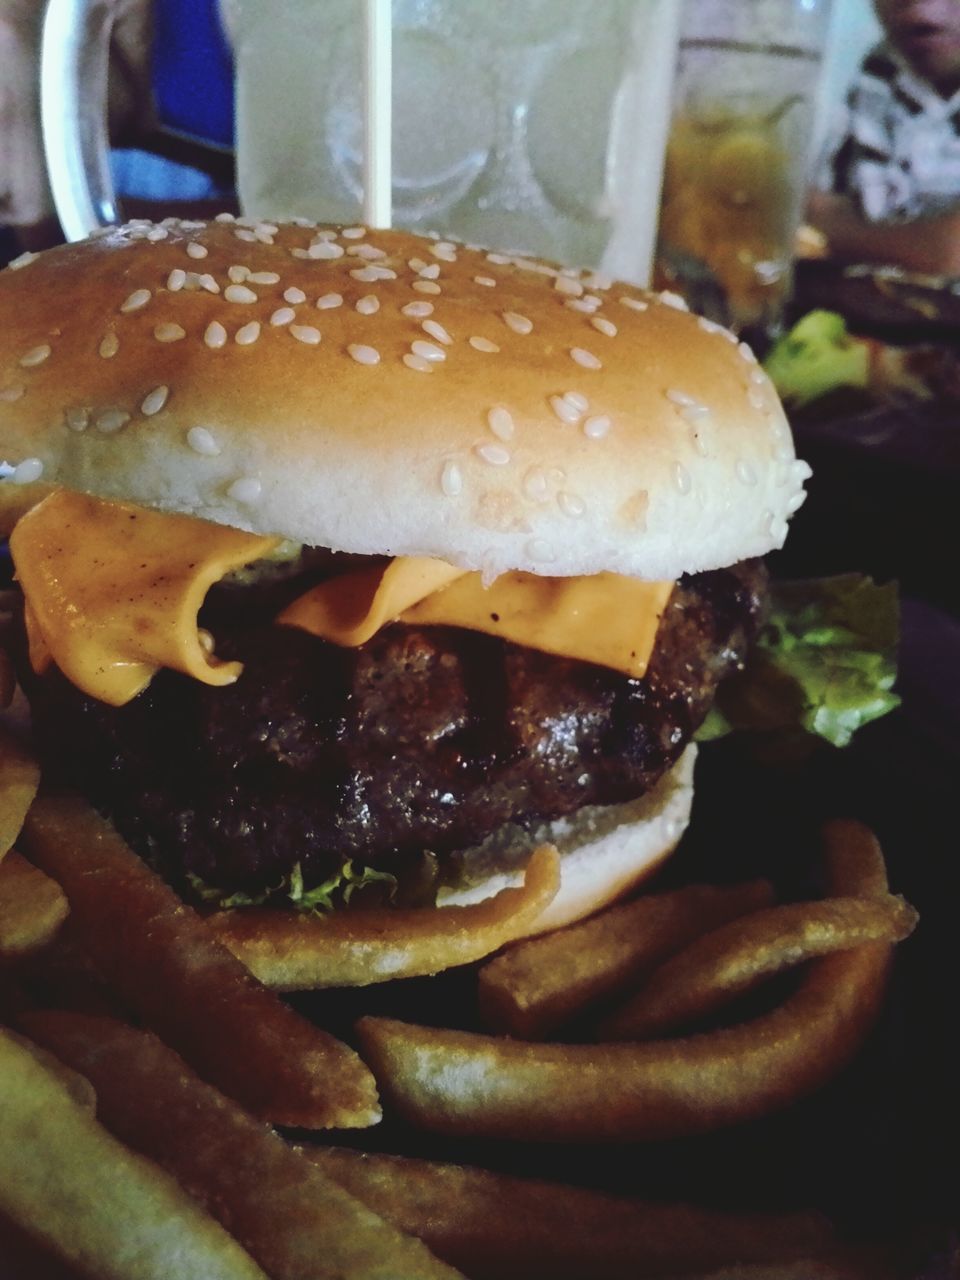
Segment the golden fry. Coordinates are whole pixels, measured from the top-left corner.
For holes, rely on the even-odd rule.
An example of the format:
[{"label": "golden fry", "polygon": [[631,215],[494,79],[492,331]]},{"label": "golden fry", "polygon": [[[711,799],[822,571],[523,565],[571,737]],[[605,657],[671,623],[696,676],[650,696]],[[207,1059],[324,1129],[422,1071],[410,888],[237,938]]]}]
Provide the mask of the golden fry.
[{"label": "golden fry", "polygon": [[83,1272],[107,1280],[169,1280],[171,1275],[204,1276],[206,1280],[266,1280],[263,1272],[233,1238],[211,1218],[162,1170],[124,1147],[104,1129],[43,1064],[16,1039],[0,1029],[0,1079],[4,1080],[0,1109],[0,1211]]},{"label": "golden fry", "polygon": [[871,943],[901,941],[911,933],[918,919],[917,912],[899,897],[887,895],[871,899],[848,897],[784,905],[760,911],[704,935],[654,971],[637,993],[596,1028],[599,1039],[645,1039],[696,1021],[779,972],[813,958]]},{"label": "golden fry", "polygon": [[159,1163],[213,1215],[223,1223],[274,1280],[451,1280],[458,1274],[432,1256],[423,1244],[383,1221],[273,1131],[194,1075],[178,1056],[154,1036],[114,1020],[61,1012],[28,1013],[21,1021],[30,1034],[91,1080],[97,1092],[99,1117],[109,1130],[129,1146]]},{"label": "golden fry", "polygon": [[19,837],[27,813],[36,795],[40,779],[39,764],[34,754],[14,735],[0,724],[0,861],[7,854]]},{"label": "golden fry", "polygon": [[691,886],[660,894],[646,895],[558,931],[514,945],[482,967],[479,977],[480,1012],[491,1029],[524,1039],[541,1039],[594,1003],[635,984],[638,978],[701,934],[739,916],[770,904],[774,893],[768,881],[759,881],[730,887]]},{"label": "golden fry", "polygon": [[[408,1121],[427,1130],[449,1134],[543,1141],[654,1140],[701,1133],[772,1112],[815,1090],[853,1057],[880,1008],[893,946],[874,942],[814,961],[794,994],[771,1012],[737,1026],[673,1040],[633,1044],[534,1044],[368,1017],[357,1024],[363,1050],[389,1100]],[[828,831],[828,855],[834,868],[847,863],[855,868],[836,878],[850,894],[877,882],[879,849],[859,824],[842,824]],[[867,855],[853,859],[850,845]]]},{"label": "golden fry", "polygon": [[365,1126],[379,1119],[374,1081],[354,1051],[308,1022],[259,984],[208,931],[204,923],[129,848],[115,830],[78,797],[58,797],[39,800],[30,812],[24,835],[29,856],[62,885],[70,904],[72,930],[104,978],[138,1014],[210,1080],[261,1117],[273,1122],[310,1128]]},{"label": "golden fry", "polygon": [[531,857],[522,887],[506,889],[478,905],[415,909],[373,909],[311,917],[291,911],[251,908],[217,913],[208,923],[213,933],[266,985],[281,990],[364,985],[399,978],[428,975],[482,958],[524,932],[554,898],[559,886],[559,859],[553,846],[542,846]]},{"label": "golden fry", "polygon": [[716,1267],[733,1260],[763,1262],[818,1253],[836,1243],[827,1222],[817,1214],[731,1214],[684,1205],[642,1201],[450,1164],[310,1145],[305,1151],[311,1160],[373,1209],[402,1229],[423,1239],[438,1255],[467,1272],[473,1280],[635,1280],[698,1268]]},{"label": "golden fry", "polygon": [[59,884],[12,850],[0,863],[0,959],[23,957],[41,949],[53,940],[68,913],[68,902]]}]

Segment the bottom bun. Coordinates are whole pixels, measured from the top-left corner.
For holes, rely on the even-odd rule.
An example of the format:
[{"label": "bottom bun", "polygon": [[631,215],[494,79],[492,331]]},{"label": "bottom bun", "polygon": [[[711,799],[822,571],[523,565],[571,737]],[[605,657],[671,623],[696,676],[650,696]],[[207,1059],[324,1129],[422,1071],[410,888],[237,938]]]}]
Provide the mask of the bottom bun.
[{"label": "bottom bun", "polygon": [[[638,800],[616,806],[592,806],[528,832],[512,825],[502,829],[462,857],[474,883],[443,895],[438,907],[357,909],[312,916],[284,909],[251,907],[215,912],[207,918],[210,929],[264,983],[279,990],[360,986],[396,979],[434,974],[443,969],[477,961],[513,941],[550,930],[585,916],[628,892],[675,847],[689,820],[695,747],[691,746],[652,791]],[[514,870],[503,871],[505,851],[509,853]]]},{"label": "bottom bun", "polygon": [[[465,856],[469,862],[481,862],[486,855],[496,859],[498,851],[509,844],[519,862],[525,863],[533,849],[544,844],[554,844],[561,856],[561,886],[555,898],[521,936],[529,936],[561,927],[592,913],[626,894],[674,850],[689,821],[693,792],[693,778],[697,747],[691,743],[672,769],[647,793],[638,799],[616,805],[584,807],[572,815],[541,824],[531,830],[507,825]],[[440,889],[437,906],[469,905],[522,882],[522,870],[511,872],[496,872],[468,886],[454,890]]]}]

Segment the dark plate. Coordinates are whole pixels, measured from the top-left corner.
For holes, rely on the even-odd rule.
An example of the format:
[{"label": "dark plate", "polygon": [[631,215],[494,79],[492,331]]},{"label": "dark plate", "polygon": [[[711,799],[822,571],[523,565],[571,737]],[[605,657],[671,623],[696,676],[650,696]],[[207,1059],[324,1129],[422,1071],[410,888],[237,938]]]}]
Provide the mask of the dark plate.
[{"label": "dark plate", "polygon": [[942,340],[953,343],[960,341],[960,288],[955,292],[951,280],[913,275],[881,267],[843,266],[831,261],[806,260],[796,263],[791,313],[795,318],[812,309],[819,308],[840,312],[855,332],[882,338],[890,342],[912,344]]}]

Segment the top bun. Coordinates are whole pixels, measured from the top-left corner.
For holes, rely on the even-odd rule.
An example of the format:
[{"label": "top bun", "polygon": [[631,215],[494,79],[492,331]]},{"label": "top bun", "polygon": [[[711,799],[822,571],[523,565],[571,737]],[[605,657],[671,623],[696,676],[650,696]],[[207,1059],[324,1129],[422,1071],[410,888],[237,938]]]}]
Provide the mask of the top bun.
[{"label": "top bun", "polygon": [[747,348],[723,329],[686,312],[680,301],[578,271],[402,232],[263,222],[222,216],[216,222],[137,222],[40,255],[27,255],[0,276],[0,454],[20,481],[35,479],[301,542],[355,553],[434,556],[493,575],[513,568],[561,576],[609,571],[657,580],[722,566],[781,546],[809,469],[797,460],[777,394]]}]

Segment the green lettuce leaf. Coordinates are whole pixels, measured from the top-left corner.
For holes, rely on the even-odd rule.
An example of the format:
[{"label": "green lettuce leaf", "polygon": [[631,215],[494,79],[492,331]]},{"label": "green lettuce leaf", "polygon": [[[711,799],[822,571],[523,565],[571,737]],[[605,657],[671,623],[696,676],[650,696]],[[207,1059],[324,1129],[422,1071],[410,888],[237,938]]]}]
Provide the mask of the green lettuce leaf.
[{"label": "green lettuce leaf", "polygon": [[192,874],[188,876],[191,887],[200,900],[221,910],[242,906],[283,905],[311,914],[324,914],[350,902],[357,893],[377,886],[383,896],[391,898],[397,886],[396,876],[347,860],[330,878],[311,888],[305,886],[300,863],[295,864],[290,873],[276,885],[257,893],[238,892],[227,894]]},{"label": "green lettuce leaf", "polygon": [[771,584],[770,612],[744,670],[723,683],[716,704],[696,737],[704,742],[735,730],[786,731],[802,729],[839,747],[847,745],[858,728],[896,708],[900,698],[893,692],[899,624],[898,592],[895,583],[879,586],[866,576],[852,574],[822,579]]},{"label": "green lettuce leaf", "polygon": [[867,388],[869,378],[869,349],[866,343],[849,335],[842,316],[825,310],[815,310],[804,316],[791,330],[778,340],[764,361],[764,366],[784,402],[795,408],[799,408],[841,387]]}]

